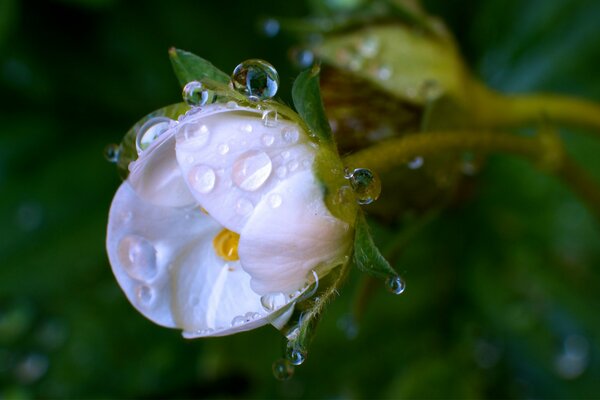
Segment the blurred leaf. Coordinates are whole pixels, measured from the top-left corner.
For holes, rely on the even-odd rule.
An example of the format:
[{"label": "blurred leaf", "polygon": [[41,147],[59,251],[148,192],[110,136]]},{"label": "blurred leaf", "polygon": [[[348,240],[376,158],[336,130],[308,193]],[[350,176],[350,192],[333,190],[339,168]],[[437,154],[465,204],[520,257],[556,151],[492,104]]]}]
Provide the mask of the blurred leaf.
[{"label": "blurred leaf", "polygon": [[17,0],[0,0],[0,48],[1,48],[9,33],[11,29],[14,24],[17,14]]},{"label": "blurred leaf", "polygon": [[223,83],[229,83],[230,79],[228,75],[217,68],[208,61],[196,55],[186,51],[174,48],[170,48],[169,53],[170,59],[176,76],[182,87],[190,81],[206,79],[214,80]]}]

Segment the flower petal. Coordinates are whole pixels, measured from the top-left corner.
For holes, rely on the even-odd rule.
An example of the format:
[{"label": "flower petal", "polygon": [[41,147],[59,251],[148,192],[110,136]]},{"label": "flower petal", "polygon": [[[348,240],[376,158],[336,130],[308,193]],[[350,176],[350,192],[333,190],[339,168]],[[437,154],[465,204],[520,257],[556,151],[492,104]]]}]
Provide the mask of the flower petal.
[{"label": "flower petal", "polygon": [[247,108],[228,109],[222,105],[214,104],[181,120],[178,128],[176,150],[177,158],[190,191],[200,204],[211,216],[228,229],[239,233],[264,195],[284,180],[296,174],[311,168],[315,151],[309,142],[306,134],[300,131],[297,125],[289,121],[283,120],[265,125],[258,110]]},{"label": "flower petal", "polygon": [[253,290],[260,294],[276,291],[291,293],[304,285],[314,269],[320,277],[324,275],[332,268],[342,263],[351,243],[350,229],[348,224],[332,216],[324,204],[322,190],[312,171],[307,170],[281,182],[257,206],[241,233],[238,251],[243,268],[252,277],[251,284]]}]

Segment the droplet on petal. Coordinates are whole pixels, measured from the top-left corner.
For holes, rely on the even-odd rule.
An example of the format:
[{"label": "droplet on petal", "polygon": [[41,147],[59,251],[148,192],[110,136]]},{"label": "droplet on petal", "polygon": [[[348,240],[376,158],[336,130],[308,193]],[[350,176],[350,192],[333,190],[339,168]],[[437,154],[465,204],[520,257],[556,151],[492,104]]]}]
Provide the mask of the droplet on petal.
[{"label": "droplet on petal", "polygon": [[282,307],[287,303],[287,299],[285,294],[281,292],[273,292],[262,296],[260,300],[263,307],[268,311],[272,311]]},{"label": "droplet on petal", "polygon": [[209,141],[210,133],[208,128],[205,124],[200,125],[191,123],[192,124],[185,124],[181,130],[186,141],[186,145],[197,149],[203,147]]},{"label": "droplet on petal", "polygon": [[138,154],[146,149],[161,135],[168,129],[172,120],[168,118],[164,117],[156,117],[147,121],[140,129],[137,134],[136,139],[136,146]]},{"label": "droplet on petal", "polygon": [[282,197],[280,194],[274,193],[270,195],[268,199],[269,203],[272,208],[278,208],[282,203]]},{"label": "droplet on petal", "polygon": [[274,110],[265,110],[262,114],[262,120],[264,125],[268,127],[273,127],[277,126],[278,120],[278,113]]},{"label": "droplet on petal", "polygon": [[292,127],[287,127],[282,130],[282,136],[284,140],[288,143],[292,144],[297,142],[299,139],[299,132],[296,128]]},{"label": "droplet on petal", "polygon": [[376,200],[379,196],[381,191],[381,184],[378,177],[371,170],[363,168],[358,168],[347,175],[352,188],[354,191],[357,203],[362,204],[369,204]]},{"label": "droplet on petal", "polygon": [[203,87],[202,83],[198,81],[191,81],[186,84],[183,89],[182,94],[183,99],[188,105],[193,106],[202,106],[206,104],[208,100],[209,96],[209,92],[205,89]]},{"label": "droplet on petal", "polygon": [[154,299],[154,290],[150,287],[146,285],[142,285],[136,288],[136,295],[137,299],[141,305],[147,306],[151,305]]},{"label": "droplet on petal", "polygon": [[189,181],[192,188],[196,191],[203,194],[209,193],[214,188],[216,180],[216,176],[213,169],[205,165],[197,165],[190,170],[189,175]]},{"label": "droplet on petal", "polygon": [[254,191],[262,187],[269,177],[272,170],[272,162],[270,157],[265,153],[261,151],[256,151],[248,151],[237,158],[233,165],[232,172],[232,179],[235,185],[244,190],[249,191]]},{"label": "droplet on petal", "polygon": [[234,70],[232,74],[231,79],[236,90],[245,95],[251,100],[255,101],[268,99],[274,97],[278,90],[279,80],[278,74],[275,68],[269,63],[263,60],[257,59],[250,59],[239,64]]},{"label": "droplet on petal", "polygon": [[244,216],[249,214],[249,213],[253,211],[254,207],[252,203],[248,200],[243,198],[241,198],[237,201],[236,206],[236,210],[237,214]]},{"label": "droplet on petal", "polygon": [[128,235],[119,241],[118,250],[118,257],[127,274],[134,279],[142,281],[148,281],[155,277],[157,272],[156,257],[156,251],[153,245],[145,238],[135,235]]}]

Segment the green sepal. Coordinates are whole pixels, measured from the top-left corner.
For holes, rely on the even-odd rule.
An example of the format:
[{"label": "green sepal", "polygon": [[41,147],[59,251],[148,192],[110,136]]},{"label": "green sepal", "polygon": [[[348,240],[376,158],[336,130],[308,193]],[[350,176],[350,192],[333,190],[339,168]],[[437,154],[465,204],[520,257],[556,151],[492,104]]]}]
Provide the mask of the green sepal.
[{"label": "green sepal", "polygon": [[390,277],[398,276],[398,274],[384,257],[376,246],[370,234],[369,227],[363,212],[360,209],[356,217],[355,230],[355,235],[353,259],[356,266],[362,271],[379,278],[386,279]]},{"label": "green sepal", "polygon": [[324,108],[319,85],[319,77],[320,67],[316,65],[310,69],[301,72],[295,81],[292,88],[292,97],[295,108],[308,127],[310,134],[327,143],[333,143],[333,135]]},{"label": "green sepal", "polygon": [[172,48],[169,51],[169,55],[175,75],[183,88],[188,82],[196,80],[201,81],[207,79],[223,83],[229,83],[230,79],[229,75],[220,70],[208,61],[192,53],[183,50]]}]

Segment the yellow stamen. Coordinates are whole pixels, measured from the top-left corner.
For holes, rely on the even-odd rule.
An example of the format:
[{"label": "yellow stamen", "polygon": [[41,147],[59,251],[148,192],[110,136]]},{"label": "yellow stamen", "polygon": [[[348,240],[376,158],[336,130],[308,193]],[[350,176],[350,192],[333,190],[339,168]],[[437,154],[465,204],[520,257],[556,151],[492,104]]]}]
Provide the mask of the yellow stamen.
[{"label": "yellow stamen", "polygon": [[218,256],[227,261],[234,261],[239,260],[238,251],[239,237],[240,239],[240,235],[227,229],[223,229],[214,237],[213,242],[213,246]]}]

